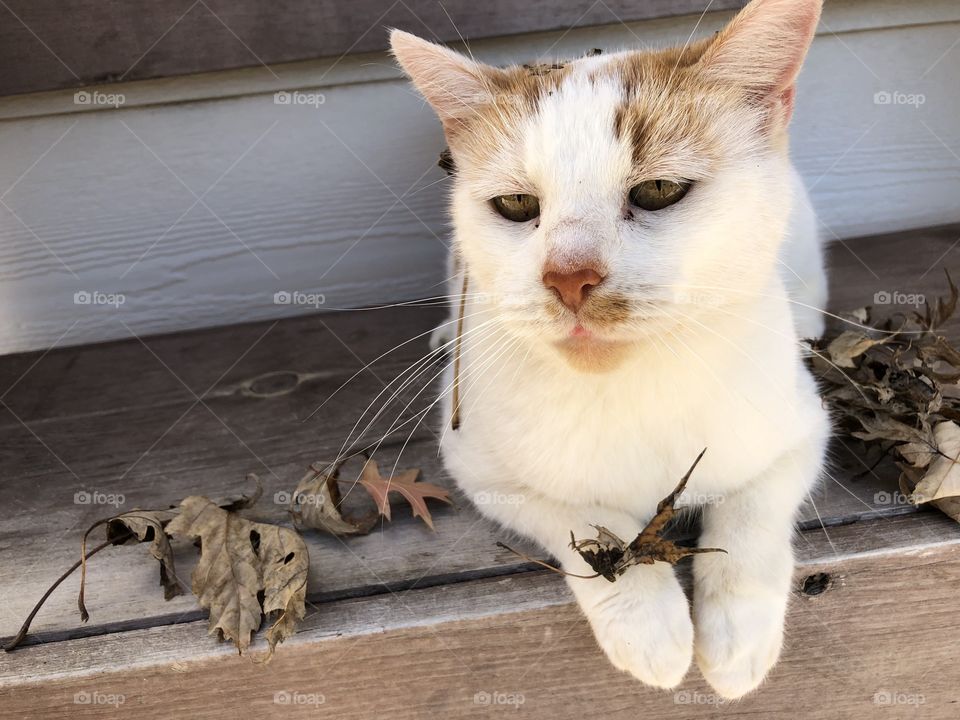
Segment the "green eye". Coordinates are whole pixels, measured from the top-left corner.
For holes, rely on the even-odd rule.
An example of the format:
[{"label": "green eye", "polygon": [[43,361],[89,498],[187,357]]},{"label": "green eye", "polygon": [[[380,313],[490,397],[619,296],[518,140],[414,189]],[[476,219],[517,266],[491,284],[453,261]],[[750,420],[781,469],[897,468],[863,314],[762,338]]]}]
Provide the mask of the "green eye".
[{"label": "green eye", "polygon": [[631,188],[629,194],[630,202],[640,208],[650,211],[660,210],[677,202],[685,196],[691,184],[687,181],[675,182],[667,180],[658,179],[645,181]]},{"label": "green eye", "polygon": [[527,194],[510,194],[494,197],[491,202],[496,211],[504,218],[513,222],[526,222],[539,216],[540,212],[539,200],[534,196]]}]

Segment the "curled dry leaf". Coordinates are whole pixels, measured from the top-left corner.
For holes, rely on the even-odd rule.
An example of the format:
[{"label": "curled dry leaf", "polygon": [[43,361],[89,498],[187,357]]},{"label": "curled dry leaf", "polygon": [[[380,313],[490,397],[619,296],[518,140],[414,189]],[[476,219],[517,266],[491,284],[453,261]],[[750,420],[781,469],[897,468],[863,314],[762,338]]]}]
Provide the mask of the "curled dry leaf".
[{"label": "curled dry leaf", "polygon": [[107,522],[106,535],[111,544],[122,544],[131,540],[131,535],[141,542],[150,542],[150,554],[160,562],[160,581],[164,589],[165,600],[169,600],[184,592],[176,575],[173,552],[165,527],[177,515],[175,510],[152,511],[135,509],[114,517]]},{"label": "curled dry leaf", "polygon": [[433,530],[433,520],[426,503],[426,499],[435,499],[451,503],[448,490],[432,484],[417,481],[420,471],[416,469],[407,470],[386,479],[381,476],[377,463],[367,458],[356,481],[368,493],[375,503],[376,511],[361,517],[349,517],[342,512],[342,496],[339,489],[341,463],[335,464],[325,471],[313,466],[300,482],[292,497],[289,510],[297,528],[320,529],[338,535],[357,535],[369,533],[375,525],[379,515],[391,520],[389,492],[399,492],[412,508],[414,517],[419,517]]},{"label": "curled dry leaf", "polygon": [[[202,607],[209,609],[209,631],[233,642],[241,653],[249,646],[252,634],[260,627],[263,613],[274,621],[267,633],[271,654],[277,644],[294,633],[296,623],[305,615],[305,595],[309,562],[306,545],[295,531],[278,526],[250,521],[224,509],[205,497],[191,496],[182,501],[179,514],[166,526],[170,536],[200,540],[200,559],[192,575],[192,589]],[[262,606],[258,595],[263,592]]]},{"label": "curled dry leaf", "polygon": [[826,353],[835,364],[842,368],[855,368],[857,364],[853,361],[872,347],[883,343],[886,339],[873,339],[858,331],[847,331],[842,333],[830,342],[826,349]]},{"label": "curled dry leaf", "polygon": [[299,529],[320,529],[335,535],[360,535],[369,533],[376,524],[377,513],[370,513],[362,517],[349,517],[341,512],[342,499],[338,483],[339,467],[335,466],[327,471],[312,466],[297,486],[291,498],[289,509],[294,525]]},{"label": "curled dry leaf", "polygon": [[674,565],[684,558],[695,554],[727,551],[717,548],[701,548],[680,546],[662,535],[676,512],[676,501],[682,494],[691,475],[704,454],[704,449],[673,491],[658,504],[656,514],[634,540],[628,544],[604,527],[596,526],[597,539],[576,540],[571,534],[571,547],[579,553],[595,572],[612,582],[629,567],[638,564],[652,564],[658,561],[667,562]]}]

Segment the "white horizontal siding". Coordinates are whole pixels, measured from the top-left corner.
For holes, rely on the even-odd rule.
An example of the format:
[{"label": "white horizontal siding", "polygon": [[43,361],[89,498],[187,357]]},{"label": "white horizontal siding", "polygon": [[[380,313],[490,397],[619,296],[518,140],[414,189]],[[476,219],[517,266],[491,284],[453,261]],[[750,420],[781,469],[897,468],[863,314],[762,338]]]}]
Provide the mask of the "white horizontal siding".
[{"label": "white horizontal siding", "polygon": [[[261,69],[101,88],[127,97],[121,110],[96,111],[72,103],[72,93],[47,93],[0,100],[0,243],[0,352],[89,342],[143,334],[284,316],[309,309],[273,304],[274,292],[287,289],[324,294],[327,309],[385,302],[433,294],[442,278],[446,222],[443,206],[444,174],[433,165],[444,142],[437,123],[384,55],[274,67],[279,80]],[[792,148],[827,230],[842,237],[960,220],[960,18],[957,3],[932,0],[907,4],[868,0],[830,3],[800,84]],[[673,19],[475,43],[474,54],[491,62],[577,55],[585,49],[683,42],[696,18]],[[275,105],[273,93],[280,87],[324,94],[319,107]],[[74,304],[75,292],[123,293],[126,302],[118,309]],[[926,96],[923,105],[875,105],[874,94],[880,90]],[[728,14],[705,17],[699,32],[713,32]]]}]

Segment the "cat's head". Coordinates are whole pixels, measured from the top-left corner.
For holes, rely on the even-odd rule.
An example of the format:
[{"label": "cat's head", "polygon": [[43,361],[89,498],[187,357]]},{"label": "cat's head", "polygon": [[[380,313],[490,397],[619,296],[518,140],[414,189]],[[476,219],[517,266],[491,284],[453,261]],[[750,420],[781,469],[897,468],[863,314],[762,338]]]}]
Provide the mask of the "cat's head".
[{"label": "cat's head", "polygon": [[711,312],[736,312],[736,305],[763,293],[773,275],[791,204],[791,180],[785,132],[793,109],[795,81],[819,20],[821,0],[753,0],[722,32],[681,49],[602,54],[550,65],[494,68],[401,31],[392,31],[392,52],[441,119],[455,165],[452,200],[456,247],[469,275],[471,292],[483,293],[512,332],[553,348],[577,367],[598,369],[597,358],[618,357],[641,339],[676,324],[703,322]]}]

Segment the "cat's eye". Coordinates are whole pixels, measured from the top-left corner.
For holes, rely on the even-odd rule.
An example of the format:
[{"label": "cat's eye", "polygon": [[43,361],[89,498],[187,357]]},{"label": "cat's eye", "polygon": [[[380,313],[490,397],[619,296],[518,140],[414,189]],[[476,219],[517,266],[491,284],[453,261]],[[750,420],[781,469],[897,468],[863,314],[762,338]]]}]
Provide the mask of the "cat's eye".
[{"label": "cat's eye", "polygon": [[532,220],[540,215],[539,198],[529,194],[509,194],[495,197],[491,202],[494,208],[502,217],[513,222],[524,222]]},{"label": "cat's eye", "polygon": [[674,204],[684,197],[692,183],[686,181],[676,182],[668,180],[658,179],[641,182],[634,186],[629,193],[630,202],[634,205],[648,211],[656,211]]}]

